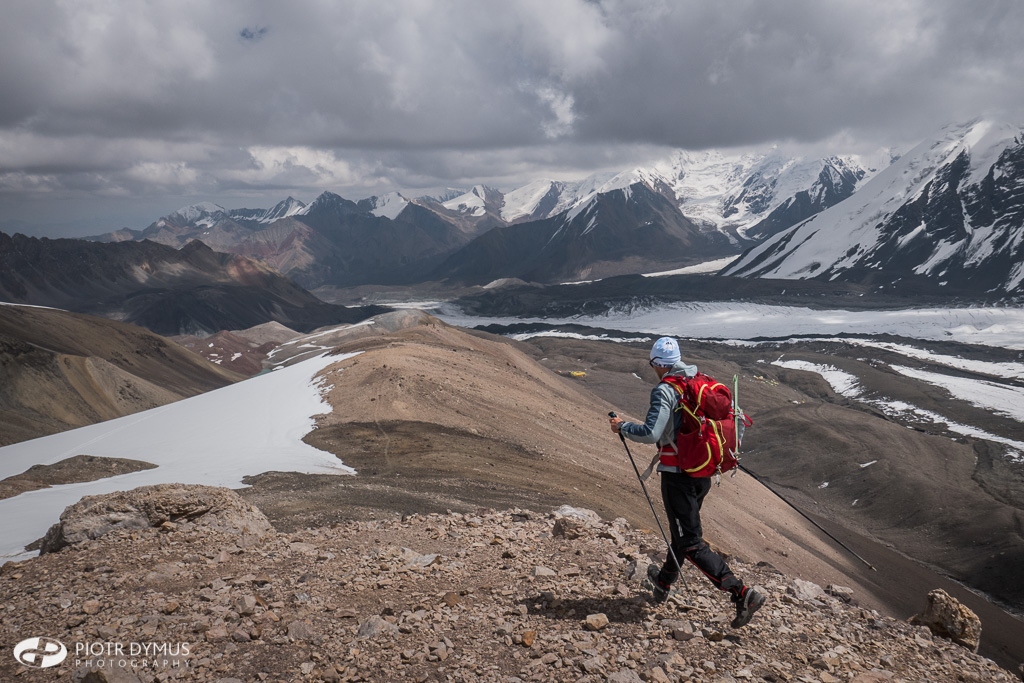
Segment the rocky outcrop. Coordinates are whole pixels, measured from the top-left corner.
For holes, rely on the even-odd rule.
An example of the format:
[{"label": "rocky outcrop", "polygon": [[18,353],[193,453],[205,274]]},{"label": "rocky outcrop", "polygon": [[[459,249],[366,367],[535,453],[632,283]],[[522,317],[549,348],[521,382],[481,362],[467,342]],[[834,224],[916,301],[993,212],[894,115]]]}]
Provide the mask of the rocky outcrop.
[{"label": "rocky outcrop", "polygon": [[[44,633],[63,642],[71,652],[83,641],[171,644],[179,655],[127,663],[138,680],[397,681],[440,680],[510,683],[518,681],[793,681],[878,683],[886,681],[1013,681],[1013,674],[922,627],[850,606],[814,586],[802,586],[812,599],[800,600],[786,592],[792,578],[734,557],[730,566],[749,584],[763,585],[770,599],[744,629],[729,629],[733,609],[728,599],[688,566],[688,582],[664,603],[652,604],[641,584],[646,563],[663,548],[659,535],[577,509],[556,515],[521,510],[419,515],[276,534],[252,546],[196,522],[168,529],[116,530],[75,550],[5,565],[0,572],[0,641],[15,642],[26,633]],[[69,657],[54,673],[57,679],[115,680],[101,673],[98,658]],[[19,665],[10,657],[0,659],[0,680],[13,680]],[[552,534],[557,521],[577,520],[576,538]]]},{"label": "rocky outcrop", "polygon": [[203,526],[211,530],[261,538],[273,532],[273,527],[260,510],[245,501],[230,489],[197,485],[163,484],[138,488],[128,491],[86,497],[65,509],[60,518],[60,522],[51,527],[43,539],[41,554],[57,551],[67,546],[98,538],[114,530],[137,530],[157,526],[169,531],[182,524]]},{"label": "rocky outcrop", "polygon": [[912,618],[912,623],[927,626],[934,635],[950,639],[974,652],[978,651],[981,635],[981,621],[974,612],[941,589],[937,589],[928,593],[928,605],[923,613]]}]

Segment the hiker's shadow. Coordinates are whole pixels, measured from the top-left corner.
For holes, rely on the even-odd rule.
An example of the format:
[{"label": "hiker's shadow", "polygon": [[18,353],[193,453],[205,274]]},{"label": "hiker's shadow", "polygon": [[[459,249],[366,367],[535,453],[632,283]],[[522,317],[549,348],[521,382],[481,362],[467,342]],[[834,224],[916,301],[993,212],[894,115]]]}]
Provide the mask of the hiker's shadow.
[{"label": "hiker's shadow", "polygon": [[639,597],[616,596],[569,599],[552,599],[542,595],[531,595],[519,600],[518,603],[525,606],[528,614],[563,621],[582,621],[589,615],[603,613],[611,623],[636,623],[644,620],[644,612],[649,603],[645,598]]}]

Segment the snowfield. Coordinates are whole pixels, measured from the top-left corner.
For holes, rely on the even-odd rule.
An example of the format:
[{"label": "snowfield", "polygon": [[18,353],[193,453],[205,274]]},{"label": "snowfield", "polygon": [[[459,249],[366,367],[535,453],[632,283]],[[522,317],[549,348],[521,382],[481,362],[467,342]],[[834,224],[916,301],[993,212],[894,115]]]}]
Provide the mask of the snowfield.
[{"label": "snowfield", "polygon": [[335,456],[303,443],[301,439],[314,427],[314,416],[331,411],[323,397],[332,373],[315,377],[329,366],[356,354],[318,357],[197,396],[129,416],[0,448],[0,479],[19,474],[36,464],[53,464],[78,454],[139,460],[158,465],[152,469],[97,480],[31,491],[0,501],[0,562],[35,555],[24,551],[26,545],[42,537],[67,506],[84,497],[161,483],[179,483],[242,488],[242,477],[272,471],[337,474],[355,474]]},{"label": "snowfield", "polygon": [[468,327],[491,324],[535,323],[552,325],[574,324],[632,332],[648,332],[682,338],[727,340],[782,339],[792,336],[828,336],[846,333],[865,335],[888,334],[923,340],[953,341],[1020,350],[1024,350],[1024,309],[988,307],[980,308],[929,308],[876,311],[816,310],[804,307],[766,305],[741,302],[687,302],[601,314],[554,318],[506,318],[469,316],[456,307],[443,305],[431,313],[452,324]]}]

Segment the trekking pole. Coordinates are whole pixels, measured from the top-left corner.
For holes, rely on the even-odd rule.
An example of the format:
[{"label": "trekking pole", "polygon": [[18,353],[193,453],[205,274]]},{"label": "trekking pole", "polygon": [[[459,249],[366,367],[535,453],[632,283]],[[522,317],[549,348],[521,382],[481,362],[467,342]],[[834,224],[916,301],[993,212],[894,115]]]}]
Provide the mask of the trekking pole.
[{"label": "trekking pole", "polygon": [[866,565],[873,571],[877,571],[874,566],[826,530],[802,511],[776,491],[767,483],[757,475],[741,464],[738,467],[757,481],[790,507],[811,523],[837,544]]},{"label": "trekking pole", "polygon": [[[650,506],[655,519],[668,548],[668,552],[671,556],[676,566],[685,588],[689,593],[689,587],[684,575],[682,566],[676,557],[670,541],[657,514],[655,507],[649,495],[642,477],[630,452],[623,434],[619,431],[619,436],[635,472],[644,494]],[[609,417],[617,417],[616,413],[608,412]]]}]

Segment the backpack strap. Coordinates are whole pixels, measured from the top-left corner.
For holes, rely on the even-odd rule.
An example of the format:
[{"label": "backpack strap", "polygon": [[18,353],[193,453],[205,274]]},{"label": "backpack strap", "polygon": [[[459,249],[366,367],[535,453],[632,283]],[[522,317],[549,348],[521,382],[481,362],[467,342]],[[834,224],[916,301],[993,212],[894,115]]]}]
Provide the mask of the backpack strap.
[{"label": "backpack strap", "polygon": [[695,424],[699,425],[703,422],[703,418],[698,416],[696,412],[699,406],[699,402],[691,408],[686,400],[686,393],[683,388],[678,385],[683,384],[684,388],[688,383],[677,381],[662,380],[662,382],[669,385],[678,395],[678,401],[675,410],[677,412],[681,410],[685,411],[688,416],[692,418]]}]

